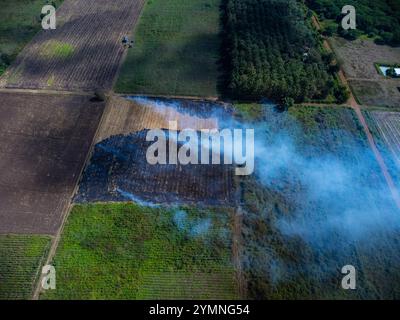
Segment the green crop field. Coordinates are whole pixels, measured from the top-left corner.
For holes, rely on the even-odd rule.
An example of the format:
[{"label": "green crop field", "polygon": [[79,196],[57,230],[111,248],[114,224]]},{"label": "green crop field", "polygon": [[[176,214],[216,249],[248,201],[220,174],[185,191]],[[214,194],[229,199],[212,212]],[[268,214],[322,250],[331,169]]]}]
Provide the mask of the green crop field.
[{"label": "green crop field", "polygon": [[116,85],[116,91],[124,93],[134,93],[157,94],[203,96],[217,96],[217,80],[218,76],[217,63],[219,56],[219,10],[220,0],[148,0],[135,34],[135,43],[134,48],[130,49]]},{"label": "green crop field", "polygon": [[142,207],[132,204],[109,204],[78,205],[74,207],[67,223],[53,263],[57,271],[57,290],[44,293],[41,299],[169,299],[192,298],[196,299],[211,298],[236,298],[235,274],[231,259],[231,235],[230,231],[231,215],[223,210],[167,209]]},{"label": "green crop field", "polygon": [[54,4],[57,8],[62,2],[62,0],[49,1],[43,0],[16,0],[12,1],[6,0],[0,0],[1,15],[0,24],[0,75],[4,72],[8,65],[15,59],[17,55],[23,48],[40,29],[41,27],[41,10],[44,5],[49,3]]},{"label": "green crop field", "polygon": [[0,299],[27,299],[31,298],[36,280],[40,271],[40,268],[46,258],[50,243],[50,238],[45,236],[29,235],[0,235]]}]

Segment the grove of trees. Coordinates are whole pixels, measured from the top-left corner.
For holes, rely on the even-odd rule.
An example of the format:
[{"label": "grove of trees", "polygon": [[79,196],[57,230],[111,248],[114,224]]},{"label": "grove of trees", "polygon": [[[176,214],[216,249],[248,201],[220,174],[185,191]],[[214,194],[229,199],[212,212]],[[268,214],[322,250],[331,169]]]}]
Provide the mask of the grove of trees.
[{"label": "grove of trees", "polygon": [[[342,36],[351,40],[355,39],[361,32],[371,37],[375,38],[375,41],[380,44],[388,44],[394,46],[400,46],[400,0],[306,0],[307,5],[313,10],[317,12],[321,19],[332,19],[338,21],[338,33]],[[356,30],[345,31],[340,27],[340,23],[343,16],[341,10],[344,5],[353,5],[356,10],[357,26]],[[328,30],[329,34],[333,30]]]},{"label": "grove of trees", "polygon": [[223,9],[223,58],[224,72],[223,87],[226,95],[234,99],[253,100],[264,98],[287,103],[292,101],[299,102],[324,99],[331,93],[333,95],[341,89],[332,76],[336,69],[329,66],[332,57],[322,54],[316,33],[310,25],[310,13],[303,4],[294,0],[224,0]]}]

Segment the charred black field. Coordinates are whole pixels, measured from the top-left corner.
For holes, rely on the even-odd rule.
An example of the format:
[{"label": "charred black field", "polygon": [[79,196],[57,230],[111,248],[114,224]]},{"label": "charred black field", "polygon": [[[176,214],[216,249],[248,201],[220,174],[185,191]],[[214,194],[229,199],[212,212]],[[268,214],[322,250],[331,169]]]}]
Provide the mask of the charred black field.
[{"label": "charred black field", "polygon": [[[177,164],[154,165],[147,163],[146,152],[151,143],[146,141],[147,130],[137,132],[126,135],[115,135],[96,144],[90,163],[83,175],[78,194],[75,198],[75,202],[85,202],[134,201],[168,205],[185,203],[215,205],[235,206],[235,190],[234,167],[230,165],[211,165],[191,164],[187,165]],[[167,139],[167,145],[169,145],[169,139]],[[178,149],[182,145],[177,144]]]}]

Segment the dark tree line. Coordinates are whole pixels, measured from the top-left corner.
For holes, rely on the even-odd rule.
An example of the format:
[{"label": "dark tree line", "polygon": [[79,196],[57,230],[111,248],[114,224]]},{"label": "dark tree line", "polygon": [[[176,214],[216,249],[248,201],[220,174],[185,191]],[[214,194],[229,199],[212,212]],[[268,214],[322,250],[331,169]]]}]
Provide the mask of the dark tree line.
[{"label": "dark tree line", "polygon": [[[307,5],[313,10],[317,12],[321,19],[332,19],[337,21],[338,26],[337,30],[328,30],[329,33],[336,32],[340,35],[350,40],[354,40],[361,34],[366,34],[377,39],[374,40],[379,44],[388,44],[394,46],[400,46],[400,0],[306,0]],[[343,30],[340,23],[343,17],[341,10],[344,5],[353,5],[356,9],[357,25],[357,29],[348,31]]]},{"label": "dark tree line", "polygon": [[326,98],[328,94],[340,89],[330,74],[329,66],[319,51],[316,35],[308,23],[307,10],[295,0],[225,0],[222,7],[223,11],[223,62],[225,74],[224,81],[225,94],[230,97],[236,99],[256,100],[264,97],[277,101],[282,101],[289,98],[297,102]]}]

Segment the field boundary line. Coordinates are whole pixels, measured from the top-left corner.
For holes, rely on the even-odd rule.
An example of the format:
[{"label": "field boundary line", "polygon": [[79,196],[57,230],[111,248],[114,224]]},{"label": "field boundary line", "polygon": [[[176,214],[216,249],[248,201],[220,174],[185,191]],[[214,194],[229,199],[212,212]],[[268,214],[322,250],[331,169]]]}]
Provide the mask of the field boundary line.
[{"label": "field boundary line", "polygon": [[50,252],[53,240],[54,240],[54,236],[50,236],[50,240],[47,245],[43,254],[40,259],[40,261],[36,269],[36,271],[32,284],[31,283],[32,287],[31,293],[34,293],[36,281],[40,281],[38,282],[41,283],[41,270],[44,264],[43,263],[45,260],[46,262],[46,255]]},{"label": "field boundary line", "polygon": [[115,93],[116,96],[123,97],[136,97],[157,98],[164,99],[182,99],[199,101],[222,102],[224,102],[218,98],[220,97],[214,96],[201,96],[179,95],[157,94],[135,93]]},{"label": "field boundary line", "polygon": [[243,250],[242,248],[243,244],[242,231],[243,220],[242,222],[243,214],[243,210],[240,204],[238,207],[233,210],[233,220],[232,249],[233,261],[235,270],[235,274],[239,299],[247,299],[247,286],[245,277],[243,272],[242,259]]},{"label": "field boundary line", "polygon": [[318,103],[314,102],[312,103],[302,103],[294,104],[294,107],[325,107],[330,108],[328,107],[337,108],[351,108],[351,105],[350,105],[346,103],[340,104],[336,104]]},{"label": "field boundary line", "polygon": [[379,83],[384,82],[389,80],[389,81],[392,79],[384,79],[386,78],[380,79],[374,79],[364,78],[352,77],[348,77],[347,80],[350,81],[354,81],[371,82],[377,82]]},{"label": "field boundary line", "polygon": [[[66,223],[71,211],[74,206],[73,199],[74,196],[78,190],[80,182],[82,178],[83,173],[92,155],[95,143],[98,135],[103,124],[104,120],[110,109],[109,106],[109,99],[107,99],[100,120],[88,151],[83,165],[82,166],[81,170],[71,196],[68,202],[69,202],[68,206],[62,214],[62,221],[60,226],[58,230],[53,239],[46,261],[46,265],[51,263],[54,258],[59,243]],[[44,275],[40,275],[36,285],[36,288],[33,294],[32,300],[38,300],[41,292],[41,283]]]},{"label": "field boundary line", "polygon": [[0,93],[18,93],[22,94],[24,93],[37,94],[58,95],[66,95],[87,96],[94,96],[94,91],[69,91],[63,90],[57,91],[59,90],[38,89],[33,89],[13,88],[0,88]]}]

